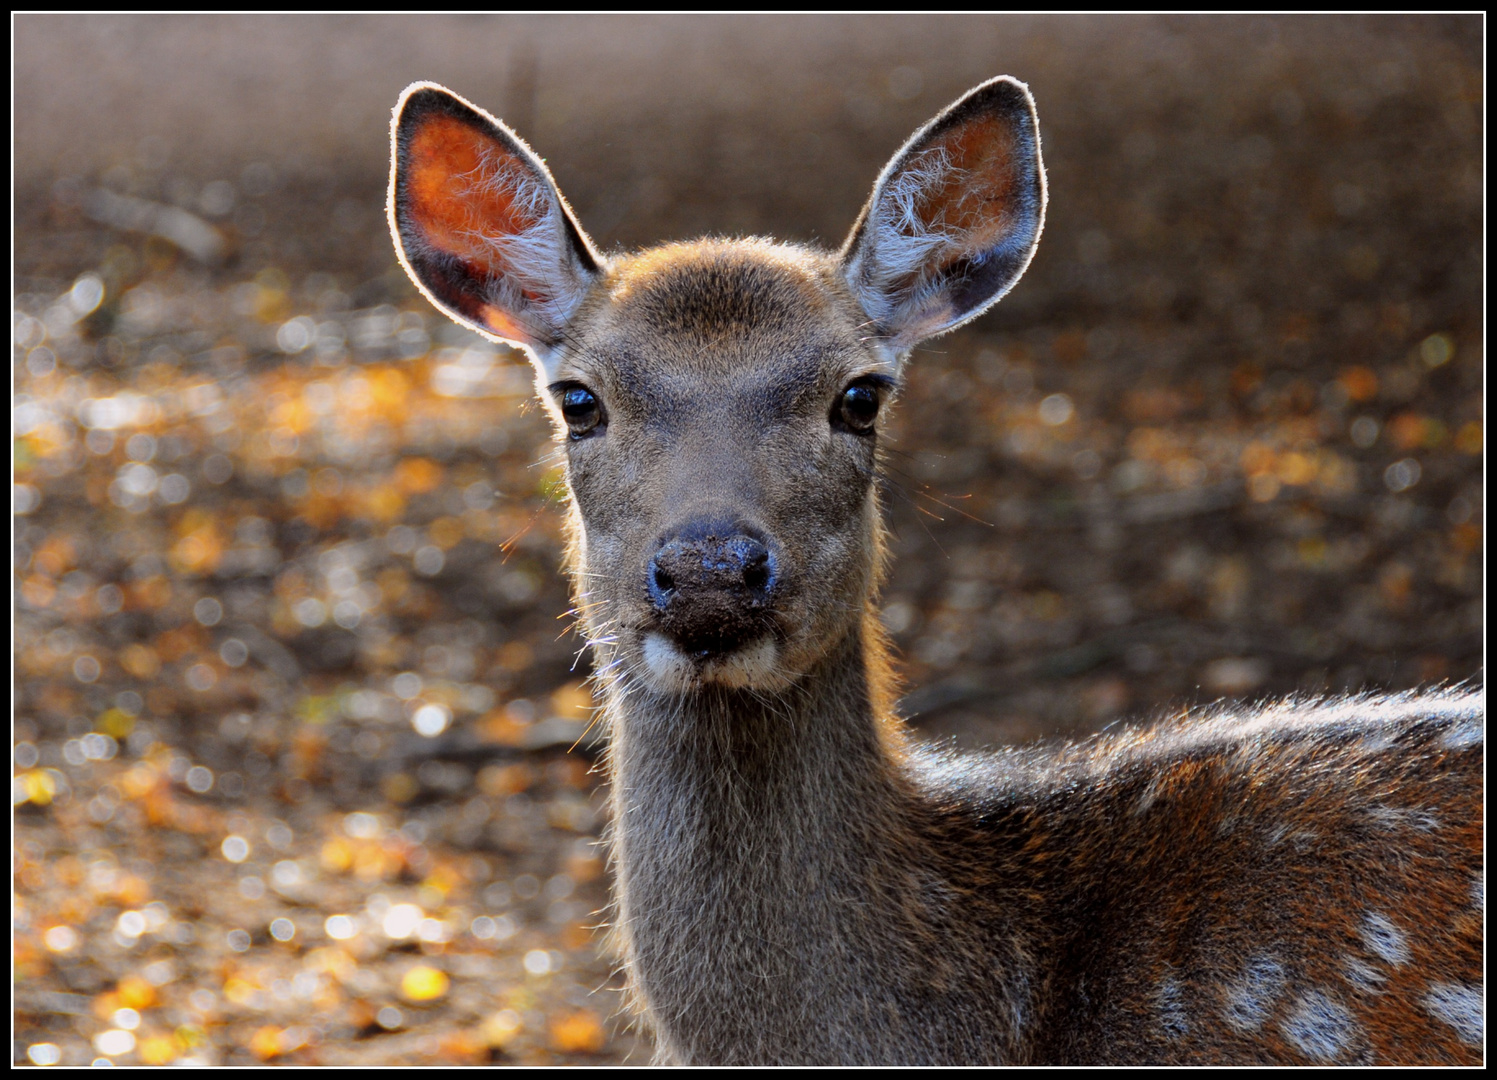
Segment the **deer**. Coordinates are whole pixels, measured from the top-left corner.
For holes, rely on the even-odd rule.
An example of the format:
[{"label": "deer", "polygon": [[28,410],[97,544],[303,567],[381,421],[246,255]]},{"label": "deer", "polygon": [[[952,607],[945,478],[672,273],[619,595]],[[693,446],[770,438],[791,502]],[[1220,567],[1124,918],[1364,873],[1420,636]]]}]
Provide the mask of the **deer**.
[{"label": "deer", "polygon": [[1066,744],[963,753],[919,742],[898,713],[891,650],[876,603],[887,547],[879,494],[881,437],[914,346],[975,319],[1018,283],[1037,249],[1048,201],[1036,109],[1027,85],[1005,75],[976,86],[918,130],[888,162],[839,251],[760,238],[709,238],[605,255],[587,235],[540,157],[500,120],[436,83],[411,84],[394,107],[388,218],[399,260],[423,295],[456,322],[526,353],[565,458],[569,571],[607,736],[612,934],[635,1010],[653,1030],[659,1061],[691,1064],[1480,1063],[1483,1043],[1483,693],[1473,685],[1216,706]]}]

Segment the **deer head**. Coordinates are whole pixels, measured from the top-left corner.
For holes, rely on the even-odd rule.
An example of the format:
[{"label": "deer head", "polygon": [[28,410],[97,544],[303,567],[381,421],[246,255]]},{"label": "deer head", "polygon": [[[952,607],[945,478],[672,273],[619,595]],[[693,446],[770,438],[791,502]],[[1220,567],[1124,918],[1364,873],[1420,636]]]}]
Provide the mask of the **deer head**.
[{"label": "deer head", "polygon": [[706,240],[605,257],[588,239],[539,156],[497,119],[437,85],[409,86],[394,112],[389,217],[403,265],[426,296],[460,323],[526,351],[566,454],[575,589],[587,636],[604,650],[603,666],[656,693],[689,693],[711,684],[771,692],[792,684],[854,631],[867,637],[883,557],[876,484],[881,425],[913,345],[974,319],[1011,288],[1029,264],[1041,232],[1046,196],[1034,105],[1025,85],[1003,76],[973,89],[915,133],[885,168],[843,248],[835,254],[761,239]]}]

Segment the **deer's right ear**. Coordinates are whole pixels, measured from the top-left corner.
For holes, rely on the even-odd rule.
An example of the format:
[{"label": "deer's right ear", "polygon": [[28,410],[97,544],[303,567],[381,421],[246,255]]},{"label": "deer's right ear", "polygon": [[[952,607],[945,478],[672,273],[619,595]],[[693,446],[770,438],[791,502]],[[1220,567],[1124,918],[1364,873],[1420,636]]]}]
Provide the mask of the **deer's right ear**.
[{"label": "deer's right ear", "polygon": [[1012,287],[1026,269],[1034,253],[1043,224],[1046,191],[1035,108],[1027,86],[1004,75],[974,88],[915,133],[884,169],[841,254],[843,270],[851,289],[871,318],[874,332],[901,351],[978,316]]},{"label": "deer's right ear", "polygon": [[489,336],[524,346],[543,366],[599,270],[600,259],[558,191],[545,165],[518,137],[495,118],[438,85],[417,82],[405,90],[394,111],[388,212],[393,238],[404,267],[424,294],[455,319]]}]

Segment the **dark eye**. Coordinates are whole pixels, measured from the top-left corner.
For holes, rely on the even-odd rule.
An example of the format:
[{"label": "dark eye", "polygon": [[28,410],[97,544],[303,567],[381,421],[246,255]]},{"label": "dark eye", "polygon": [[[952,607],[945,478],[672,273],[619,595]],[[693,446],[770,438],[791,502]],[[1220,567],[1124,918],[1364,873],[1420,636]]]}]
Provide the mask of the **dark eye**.
[{"label": "dark eye", "polygon": [[867,434],[872,431],[880,403],[878,389],[868,381],[858,381],[847,387],[839,399],[834,417],[855,434]]},{"label": "dark eye", "polygon": [[568,425],[570,437],[574,439],[580,439],[595,431],[603,423],[603,412],[600,404],[593,393],[584,387],[573,385],[562,392],[560,401],[562,413]]}]

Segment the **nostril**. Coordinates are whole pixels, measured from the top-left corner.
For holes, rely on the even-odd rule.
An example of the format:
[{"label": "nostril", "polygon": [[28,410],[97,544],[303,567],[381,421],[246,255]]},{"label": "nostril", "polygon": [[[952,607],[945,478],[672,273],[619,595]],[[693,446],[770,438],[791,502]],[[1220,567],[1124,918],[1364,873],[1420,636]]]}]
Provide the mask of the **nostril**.
[{"label": "nostril", "polygon": [[669,572],[657,564],[654,568],[653,574],[654,584],[657,591],[663,594],[668,593],[675,587],[675,581]]},{"label": "nostril", "polygon": [[742,566],[742,579],[746,587],[753,592],[764,592],[771,582],[772,570],[768,551],[756,541],[751,541],[743,553]]}]

